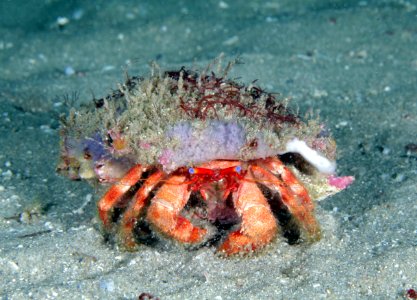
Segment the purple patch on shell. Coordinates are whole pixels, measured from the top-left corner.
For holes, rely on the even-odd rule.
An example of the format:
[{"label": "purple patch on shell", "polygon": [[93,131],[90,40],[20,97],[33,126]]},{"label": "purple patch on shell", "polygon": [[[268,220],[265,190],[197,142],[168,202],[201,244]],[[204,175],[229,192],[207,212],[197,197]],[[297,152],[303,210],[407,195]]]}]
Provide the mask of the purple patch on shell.
[{"label": "purple patch on shell", "polygon": [[[222,159],[236,160],[240,159],[242,149],[246,146],[246,133],[242,127],[236,122],[227,122],[215,120],[211,120],[205,127],[200,129],[194,127],[189,123],[185,123],[178,124],[168,131],[166,135],[169,139],[179,142],[173,149],[164,149],[159,159],[159,163],[163,166],[164,170],[174,170],[180,166],[193,165],[213,160]],[[258,137],[257,147],[252,154],[253,158],[263,158],[274,154],[271,148],[266,145],[262,138]]]}]

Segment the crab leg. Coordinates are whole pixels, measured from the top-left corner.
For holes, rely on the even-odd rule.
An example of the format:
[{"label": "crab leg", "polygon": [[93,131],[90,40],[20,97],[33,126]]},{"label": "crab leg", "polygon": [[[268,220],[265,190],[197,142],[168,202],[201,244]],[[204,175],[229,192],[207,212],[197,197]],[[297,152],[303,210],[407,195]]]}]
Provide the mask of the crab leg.
[{"label": "crab leg", "polygon": [[313,204],[308,193],[307,189],[303,186],[292,172],[277,158],[269,158],[262,161],[262,165],[273,174],[281,177],[283,182],[288,186],[295,195],[301,199],[304,205],[309,206],[312,211],[314,209]]},{"label": "crab leg", "polygon": [[[313,214],[314,206],[308,194],[303,192],[305,189],[296,180],[297,186],[290,181],[288,186],[284,179],[280,179],[269,171],[257,165],[252,165],[251,169],[256,179],[273,191],[278,192],[283,202],[294,217],[298,221],[300,225],[308,234],[309,238],[315,240],[320,238],[320,228]],[[287,174],[289,171],[286,167],[282,173],[287,173],[282,177],[287,178],[291,176]]]},{"label": "crab leg", "polygon": [[231,233],[217,251],[225,253],[227,255],[250,252],[263,247],[271,241],[277,232],[277,225],[274,217],[265,198],[253,179],[252,175],[248,172],[239,187],[237,191],[233,193],[233,200],[236,211],[242,220],[240,229]]},{"label": "crab leg", "polygon": [[160,188],[152,200],[147,213],[147,219],[164,234],[177,240],[184,243],[197,243],[201,242],[207,233],[207,229],[200,228],[195,226],[186,218],[179,214],[188,201],[190,194],[188,184],[185,184],[186,178],[185,176],[177,176],[173,175]]},{"label": "crab leg", "polygon": [[124,246],[127,250],[134,250],[136,243],[133,234],[133,230],[135,226],[136,222],[140,215],[145,205],[150,193],[160,182],[164,175],[164,172],[158,170],[150,176],[136,193],[132,201],[129,206],[126,210],[121,220],[119,232],[119,238],[120,244]]},{"label": "crab leg", "polygon": [[139,181],[141,177],[144,170],[142,166],[138,164],[131,168],[121,180],[112,186],[99,201],[97,204],[99,216],[102,221],[104,228],[108,231],[111,227],[111,214],[112,210],[115,206],[121,199],[124,194],[129,191],[129,189]]}]

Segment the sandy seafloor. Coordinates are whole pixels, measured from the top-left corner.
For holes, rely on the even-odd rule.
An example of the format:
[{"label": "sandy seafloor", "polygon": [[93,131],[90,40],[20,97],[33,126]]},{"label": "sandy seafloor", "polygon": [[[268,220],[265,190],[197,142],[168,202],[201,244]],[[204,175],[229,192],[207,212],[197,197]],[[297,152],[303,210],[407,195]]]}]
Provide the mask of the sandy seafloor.
[{"label": "sandy seafloor", "polygon": [[[0,299],[136,299],[143,291],[165,299],[402,299],[406,290],[417,286],[417,2],[404,0],[346,1],[166,1],[163,5],[153,1],[14,1],[0,2]],[[65,111],[65,98],[73,99],[73,92],[79,93],[77,105],[92,98],[92,93],[101,98],[122,80],[126,64],[130,74],[147,74],[149,62],[153,60],[168,68],[194,64],[204,66],[221,52],[231,58],[240,55],[245,64],[236,67],[233,74],[246,83],[256,79],[263,88],[289,96],[303,114],[311,109],[327,123],[338,143],[338,174],[356,176],[356,182],[348,189],[317,204],[317,213],[324,235],[320,241],[312,245],[290,245],[281,236],[263,254],[249,258],[224,259],[217,256],[212,248],[189,250],[170,242],[162,242],[134,253],[126,253],[103,240],[96,214],[95,202],[101,194],[84,182],[73,182],[56,174],[55,169],[59,154],[58,116]],[[58,27],[58,17],[66,17],[67,24]]]}]

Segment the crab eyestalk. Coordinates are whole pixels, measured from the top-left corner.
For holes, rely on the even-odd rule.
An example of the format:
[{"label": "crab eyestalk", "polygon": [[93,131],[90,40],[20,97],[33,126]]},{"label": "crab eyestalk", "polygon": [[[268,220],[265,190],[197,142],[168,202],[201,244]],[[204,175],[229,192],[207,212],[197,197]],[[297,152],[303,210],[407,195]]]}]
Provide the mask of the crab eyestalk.
[{"label": "crab eyestalk", "polygon": [[107,145],[107,149],[109,153],[113,155],[118,157],[127,155],[132,152],[132,150],[129,146],[129,142],[125,134],[124,134],[119,130],[114,128],[109,130],[108,129],[105,139]]}]

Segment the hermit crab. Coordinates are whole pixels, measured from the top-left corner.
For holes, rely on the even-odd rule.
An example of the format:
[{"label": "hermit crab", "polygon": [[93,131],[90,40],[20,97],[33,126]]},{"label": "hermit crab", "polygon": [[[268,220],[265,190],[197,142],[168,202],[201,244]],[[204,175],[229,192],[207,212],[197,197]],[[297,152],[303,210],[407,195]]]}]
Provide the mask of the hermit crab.
[{"label": "hermit crab", "polygon": [[171,71],[162,71],[155,65],[148,77],[129,77],[108,96],[93,101],[77,110],[71,109],[68,116],[62,117],[61,136],[61,154],[58,170],[73,179],[84,179],[111,186],[98,202],[98,212],[104,231],[115,235],[119,245],[128,250],[136,249],[150,231],[187,245],[217,244],[219,252],[229,255],[250,253],[268,246],[281,228],[292,223],[302,239],[314,241],[320,237],[320,229],[314,213],[314,201],[342,190],[353,181],[353,177],[336,177],[335,172],[335,158],[336,146],[327,129],[316,119],[305,121],[287,106],[287,100],[265,91],[253,81],[248,86],[228,77],[235,60],[223,67],[220,58],[201,71],[184,67]]}]

